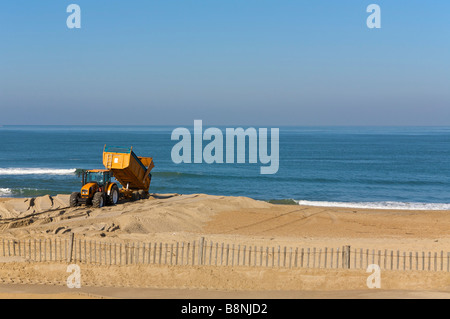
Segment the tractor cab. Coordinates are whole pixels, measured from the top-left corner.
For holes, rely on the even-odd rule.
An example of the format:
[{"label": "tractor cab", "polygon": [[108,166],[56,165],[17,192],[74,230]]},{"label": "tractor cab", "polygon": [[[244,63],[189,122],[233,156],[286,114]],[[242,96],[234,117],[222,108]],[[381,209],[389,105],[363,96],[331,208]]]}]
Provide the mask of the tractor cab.
[{"label": "tractor cab", "polygon": [[106,192],[111,182],[112,173],[108,170],[88,170],[83,173],[82,181],[81,198],[91,198],[94,193],[99,192]]},{"label": "tractor cab", "polygon": [[112,176],[111,171],[107,170],[88,170],[84,172],[82,182],[83,186],[89,183],[97,183],[97,184],[100,188],[103,187],[107,186],[111,181]]}]

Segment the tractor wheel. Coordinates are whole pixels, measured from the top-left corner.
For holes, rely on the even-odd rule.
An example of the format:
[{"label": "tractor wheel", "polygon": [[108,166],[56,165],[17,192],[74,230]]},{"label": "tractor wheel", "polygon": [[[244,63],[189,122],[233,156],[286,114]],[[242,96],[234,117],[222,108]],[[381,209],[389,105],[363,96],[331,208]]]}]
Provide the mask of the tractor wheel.
[{"label": "tractor wheel", "polygon": [[81,198],[81,194],[77,192],[75,192],[71,194],[70,199],[70,207],[77,207],[79,204],[79,198]]},{"label": "tractor wheel", "polygon": [[135,201],[139,200],[140,199],[139,192],[137,191],[133,191],[132,196],[132,200]]},{"label": "tractor wheel", "polygon": [[144,190],[139,190],[139,193],[138,191],[140,199],[146,199],[147,195],[146,197],[146,194]]},{"label": "tractor wheel", "polygon": [[120,194],[119,191],[118,187],[115,185],[111,188],[110,195],[107,196],[108,204],[111,205],[115,205],[118,203]]},{"label": "tractor wheel", "polygon": [[96,194],[95,192],[92,202],[92,204],[94,208],[100,208],[105,206],[106,201],[106,197],[104,192],[97,192]]}]

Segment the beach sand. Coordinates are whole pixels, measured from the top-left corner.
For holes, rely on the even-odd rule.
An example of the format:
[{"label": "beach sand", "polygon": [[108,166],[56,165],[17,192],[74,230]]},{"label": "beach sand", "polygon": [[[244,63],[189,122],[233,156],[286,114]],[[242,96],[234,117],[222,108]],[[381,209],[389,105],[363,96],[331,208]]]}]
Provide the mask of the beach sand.
[{"label": "beach sand", "polygon": [[[0,226],[3,238],[25,240],[38,237],[67,236],[71,232],[83,240],[100,239],[115,242],[154,242],[172,243],[198,240],[202,237],[208,242],[264,247],[269,246],[308,247],[320,249],[350,245],[352,249],[387,250],[413,252],[450,252],[450,211],[382,210],[284,205],[276,205],[243,197],[214,196],[202,194],[185,195],[171,194],[154,194],[149,199],[96,209],[87,207],[67,208],[68,195],[48,196],[35,199],[14,199],[0,201]],[[49,262],[32,263],[0,258],[0,278],[5,278],[0,286],[0,298],[24,293],[27,298],[59,295],[64,298],[96,297],[157,298],[234,298],[247,297],[249,293],[258,298],[450,298],[450,272],[388,270],[382,272],[382,289],[368,289],[366,283],[368,273],[363,269],[329,269],[236,267],[147,265],[111,266],[81,265],[85,292],[59,291],[49,287],[65,287],[67,265]],[[6,287],[15,287],[19,283],[23,290]],[[112,288],[102,293],[103,286]]]}]

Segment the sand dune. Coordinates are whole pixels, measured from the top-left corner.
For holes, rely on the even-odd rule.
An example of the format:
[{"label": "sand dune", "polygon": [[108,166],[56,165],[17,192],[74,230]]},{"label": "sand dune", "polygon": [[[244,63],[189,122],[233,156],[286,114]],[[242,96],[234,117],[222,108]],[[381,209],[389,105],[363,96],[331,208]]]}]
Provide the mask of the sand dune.
[{"label": "sand dune", "polygon": [[0,219],[5,219],[25,217],[33,214],[38,213],[45,211],[68,207],[69,195],[58,195],[53,197],[49,196],[44,196],[35,198],[13,199],[3,199],[0,203]]},{"label": "sand dune", "polygon": [[[348,244],[356,248],[401,250],[406,251],[450,251],[450,211],[397,211],[316,207],[292,205],[276,205],[243,197],[214,196],[202,194],[185,195],[173,194],[153,194],[149,199],[96,209],[88,207],[67,208],[68,197],[64,195],[31,199],[13,199],[0,202],[2,237],[21,239],[59,235],[64,236],[72,232],[86,239],[97,238],[125,241],[177,242],[197,240],[201,237],[212,241],[262,246],[285,245],[311,247],[337,247]],[[237,291],[302,290],[328,291],[364,289],[367,273],[355,270],[346,272],[322,269],[288,271],[284,269],[275,270],[267,269],[212,268],[206,272],[198,267],[184,268],[151,266],[148,270],[138,267],[112,272],[107,284],[112,287],[133,286],[145,283],[148,287],[171,288],[221,289]],[[432,290],[450,293],[450,273],[416,272],[393,272],[385,278],[385,287],[392,289],[414,291]],[[14,273],[14,264],[6,263],[0,268],[0,272]],[[95,271],[94,267],[89,270],[92,275],[90,284],[95,286]],[[148,278],[143,281],[141,275],[149,271]],[[33,267],[29,277],[37,276]],[[23,267],[18,278],[26,273]],[[151,276],[158,272],[158,278]],[[121,282],[127,277],[129,282]]]},{"label": "sand dune", "polygon": [[68,208],[68,196],[60,195],[53,197],[46,196],[34,199],[14,199],[0,203],[0,210],[2,217],[0,224],[3,234],[18,237],[26,237],[30,235],[64,233],[72,232],[90,237],[106,237],[131,240],[157,239],[163,241],[198,239],[201,234],[209,239],[247,242],[260,244],[276,242],[282,244],[286,242],[319,246],[347,244],[358,247],[383,249],[438,250],[450,251],[450,211],[400,211],[315,207],[292,205],[276,205],[243,197],[214,196],[202,194],[185,195],[171,194],[155,194],[149,199],[136,202],[126,202],[118,205],[95,209],[88,207]]}]

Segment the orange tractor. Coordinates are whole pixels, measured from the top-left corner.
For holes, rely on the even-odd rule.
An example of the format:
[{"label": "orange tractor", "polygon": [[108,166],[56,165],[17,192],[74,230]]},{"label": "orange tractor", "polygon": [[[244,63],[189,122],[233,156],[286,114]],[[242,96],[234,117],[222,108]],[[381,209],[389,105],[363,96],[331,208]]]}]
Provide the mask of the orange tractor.
[{"label": "orange tractor", "polygon": [[[124,198],[135,200],[147,198],[151,180],[151,171],[154,167],[153,159],[150,157],[137,157],[131,148],[105,146],[103,154],[103,163],[106,169],[104,170],[89,170],[83,171],[81,192],[75,192],[70,195],[70,207],[75,207],[83,204],[92,206],[98,208],[108,205],[114,205],[118,203],[119,199]],[[119,188],[118,183],[123,187]],[[117,182],[113,181],[113,177]]]}]

